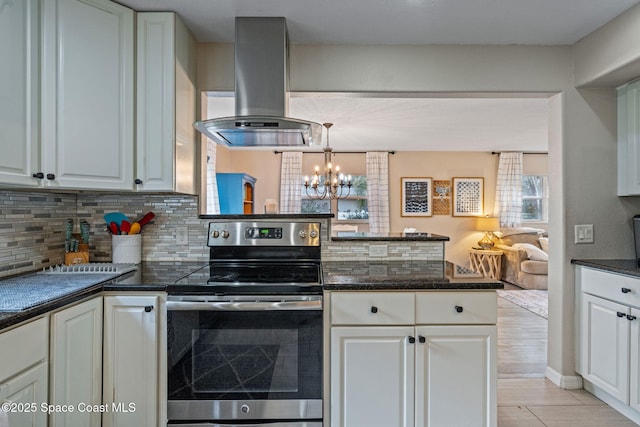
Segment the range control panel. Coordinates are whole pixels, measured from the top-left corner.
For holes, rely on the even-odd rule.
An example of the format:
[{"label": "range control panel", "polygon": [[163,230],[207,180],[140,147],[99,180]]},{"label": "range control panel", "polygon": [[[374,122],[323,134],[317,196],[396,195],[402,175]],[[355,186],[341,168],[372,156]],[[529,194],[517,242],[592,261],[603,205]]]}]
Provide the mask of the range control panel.
[{"label": "range control panel", "polygon": [[316,246],[320,246],[320,223],[316,222],[270,222],[231,221],[227,222],[213,222],[209,224],[207,246]]}]

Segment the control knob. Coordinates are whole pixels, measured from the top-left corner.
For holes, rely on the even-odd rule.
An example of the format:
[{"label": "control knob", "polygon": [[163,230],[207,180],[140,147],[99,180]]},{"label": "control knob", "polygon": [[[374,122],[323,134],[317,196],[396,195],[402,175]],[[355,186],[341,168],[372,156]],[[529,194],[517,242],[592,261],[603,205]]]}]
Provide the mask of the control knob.
[{"label": "control knob", "polygon": [[214,230],[212,233],[212,237],[214,238],[218,238],[220,234],[218,230]]},{"label": "control knob", "polygon": [[318,237],[318,234],[316,230],[311,230],[313,231],[310,231],[309,235],[311,238],[315,238]]},{"label": "control knob", "polygon": [[226,230],[222,230],[221,234],[222,238],[226,239],[229,238],[229,234],[230,235],[228,231]]},{"label": "control knob", "polygon": [[307,232],[303,230],[302,229],[299,233],[299,237],[303,239],[307,237]]}]

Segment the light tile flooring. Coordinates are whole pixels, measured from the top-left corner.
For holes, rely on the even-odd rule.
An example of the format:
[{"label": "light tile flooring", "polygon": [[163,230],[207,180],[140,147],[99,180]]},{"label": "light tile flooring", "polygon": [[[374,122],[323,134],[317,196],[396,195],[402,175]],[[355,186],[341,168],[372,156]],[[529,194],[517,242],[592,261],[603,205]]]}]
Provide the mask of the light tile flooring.
[{"label": "light tile flooring", "polygon": [[546,362],[546,320],[502,298],[498,298],[498,427],[617,427],[637,425],[584,390],[562,390],[544,377]]}]

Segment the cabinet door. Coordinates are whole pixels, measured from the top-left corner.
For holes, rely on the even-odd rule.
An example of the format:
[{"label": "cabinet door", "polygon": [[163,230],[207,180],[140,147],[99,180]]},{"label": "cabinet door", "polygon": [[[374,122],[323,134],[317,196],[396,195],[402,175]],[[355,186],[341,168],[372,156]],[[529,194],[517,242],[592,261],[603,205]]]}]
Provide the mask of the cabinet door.
[{"label": "cabinet door", "polygon": [[618,195],[623,196],[640,194],[640,81],[635,81],[618,88],[618,143]]},{"label": "cabinet door", "polygon": [[132,10],[107,0],[48,0],[43,3],[43,38],[42,123],[42,149],[45,178],[45,185],[53,187],[131,190],[133,186],[134,98],[134,14]]},{"label": "cabinet door", "polygon": [[497,376],[496,347],[496,338],[497,334],[495,326],[421,326],[416,328],[417,337],[416,350],[416,426],[443,427],[471,427],[476,426],[491,427],[497,425],[496,398],[496,385],[495,380]]},{"label": "cabinet door", "polygon": [[629,343],[630,323],[626,316],[629,312],[629,307],[584,293],[582,301],[582,375],[592,383],[624,403],[629,405]]},{"label": "cabinet door", "polygon": [[[75,408],[79,408],[78,404],[98,405],[102,404],[102,297],[97,297],[85,302],[55,313],[51,318],[51,358],[50,362],[51,394],[50,403],[58,405],[74,405]],[[50,421],[50,426],[78,427],[101,426],[101,416],[100,412],[75,411],[73,412],[61,412],[52,414]]]},{"label": "cabinet door", "polygon": [[103,400],[110,410],[102,415],[104,426],[155,427],[157,423],[158,393],[158,337],[157,318],[158,296],[105,296],[104,301],[105,318],[104,333]]},{"label": "cabinet door", "polygon": [[46,363],[41,363],[1,384],[0,385],[0,403],[5,402],[10,402],[16,404],[16,410],[8,413],[9,426],[14,427],[47,427],[47,419],[46,412],[42,411],[40,405],[47,403],[47,367]]},{"label": "cabinet door", "polygon": [[4,2],[0,8],[0,56],[3,60],[0,69],[0,142],[0,183],[35,186],[39,184],[39,180],[31,176],[38,172],[39,162],[39,54],[39,9],[37,0],[25,0],[16,2]]},{"label": "cabinet door", "polygon": [[332,327],[331,335],[331,427],[408,427],[414,424],[414,344],[408,342],[414,331],[414,327]]},{"label": "cabinet door", "polygon": [[640,310],[633,308],[631,309],[630,326],[630,406],[637,411],[640,411]]}]

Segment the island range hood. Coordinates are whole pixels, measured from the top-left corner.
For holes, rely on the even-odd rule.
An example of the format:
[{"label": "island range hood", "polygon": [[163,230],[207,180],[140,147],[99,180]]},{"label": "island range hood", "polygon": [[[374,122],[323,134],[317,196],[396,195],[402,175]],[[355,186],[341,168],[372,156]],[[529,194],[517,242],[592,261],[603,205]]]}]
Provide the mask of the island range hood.
[{"label": "island range hood", "polygon": [[215,142],[232,147],[295,147],[321,144],[322,126],[318,123],[287,117],[288,109],[288,63],[286,22],[284,17],[236,17],[235,24],[235,116],[212,119],[195,122],[194,127]]}]

